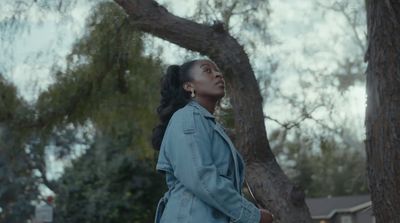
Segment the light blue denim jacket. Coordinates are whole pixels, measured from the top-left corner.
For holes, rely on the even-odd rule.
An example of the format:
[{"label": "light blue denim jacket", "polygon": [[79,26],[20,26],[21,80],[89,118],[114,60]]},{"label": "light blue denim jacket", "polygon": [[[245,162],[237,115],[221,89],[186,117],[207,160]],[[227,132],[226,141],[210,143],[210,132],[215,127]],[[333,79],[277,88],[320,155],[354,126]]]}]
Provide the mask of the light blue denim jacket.
[{"label": "light blue denim jacket", "polygon": [[196,101],[192,99],[188,104],[178,110],[172,115],[165,132],[161,145],[156,170],[166,172],[166,182],[169,189],[158,202],[155,217],[155,223],[225,223],[231,222],[244,223],[259,223],[261,215],[258,208],[244,197],[241,190],[244,179],[244,162],[242,157],[213,115]]}]

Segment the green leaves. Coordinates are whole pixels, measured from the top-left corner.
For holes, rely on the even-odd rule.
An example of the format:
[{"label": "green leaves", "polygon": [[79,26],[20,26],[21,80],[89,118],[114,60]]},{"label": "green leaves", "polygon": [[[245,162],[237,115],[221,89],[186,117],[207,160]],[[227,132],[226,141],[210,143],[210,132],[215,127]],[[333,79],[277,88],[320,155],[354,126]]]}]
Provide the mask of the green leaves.
[{"label": "green leaves", "polygon": [[[366,181],[365,156],[362,152],[362,148],[354,147],[344,144],[332,135],[320,136],[320,138],[311,139],[305,136],[306,134],[296,131],[293,137],[284,138],[285,143],[274,145],[274,151],[281,165],[290,178],[296,183],[303,187],[308,197],[349,195],[354,194],[368,193],[367,183]],[[271,139],[272,143],[278,139],[276,131]]]},{"label": "green leaves", "polygon": [[39,178],[33,175],[32,163],[30,159],[30,155],[25,144],[29,139],[29,135],[24,127],[27,120],[32,117],[30,109],[17,95],[15,86],[7,82],[0,77],[0,180],[1,184],[0,191],[0,222],[23,222],[33,211],[33,207],[30,202],[38,197],[38,190],[35,183]]},{"label": "green leaves", "polygon": [[[53,135],[62,130],[71,123],[78,127],[86,125],[88,120],[93,127],[94,139],[87,141],[89,147],[82,156],[72,162],[58,181],[58,187],[56,199],[56,217],[58,222],[145,222],[152,219],[158,199],[166,188],[159,174],[155,172],[153,156],[154,153],[149,140],[152,128],[157,120],[155,109],[159,100],[159,81],[161,77],[161,64],[159,60],[142,56],[142,35],[129,26],[123,13],[112,3],[102,3],[97,6],[87,24],[87,32],[82,39],[76,42],[68,59],[67,70],[55,72],[55,83],[39,97],[37,106],[40,118],[45,120],[47,128],[52,129]],[[73,141],[66,140],[66,146],[71,145]]]},{"label": "green leaves", "polygon": [[[0,222],[24,222],[33,212],[32,201],[38,201],[39,197],[38,185],[45,185],[55,192],[57,222],[150,222],[153,216],[158,199],[165,188],[162,177],[155,172],[154,155],[149,138],[157,120],[155,111],[159,100],[159,87],[162,65],[159,59],[143,56],[142,34],[136,31],[128,22],[125,15],[114,3],[104,2],[97,5],[87,23],[85,36],[77,40],[68,56],[66,70],[54,70],[54,83],[40,95],[35,105],[28,105],[18,97],[16,88],[0,78],[0,180],[2,185],[0,192]],[[72,158],[71,163],[56,183],[47,179],[46,173],[53,173],[46,165],[50,155],[66,163]],[[75,152],[84,153],[80,158]],[[88,137],[80,134],[93,135]]]}]

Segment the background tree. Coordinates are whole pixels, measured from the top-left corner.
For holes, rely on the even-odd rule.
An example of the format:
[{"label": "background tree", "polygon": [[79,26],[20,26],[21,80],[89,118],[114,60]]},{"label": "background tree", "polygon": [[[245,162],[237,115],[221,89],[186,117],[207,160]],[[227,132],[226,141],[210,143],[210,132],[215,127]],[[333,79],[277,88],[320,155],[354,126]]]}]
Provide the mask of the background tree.
[{"label": "background tree", "polygon": [[308,198],[309,197],[340,196],[346,195],[363,194],[368,194],[366,178],[365,161],[365,156],[363,152],[361,143],[355,148],[340,141],[331,135],[322,135],[310,137],[305,133],[300,130],[294,129],[294,136],[284,137],[285,139],[280,146],[275,143],[281,139],[281,132],[277,131],[271,134],[270,138],[274,153],[279,159],[282,167],[288,175],[289,178],[303,187]]},{"label": "background tree", "polygon": [[17,96],[16,87],[6,81],[0,73],[0,180],[1,184],[0,191],[0,222],[23,222],[32,213],[33,209],[31,202],[37,200],[39,196],[38,185],[38,177],[34,175],[34,171],[29,150],[24,145],[31,140],[29,132],[23,128],[23,123],[32,119],[32,111],[22,98]]},{"label": "background tree", "polygon": [[[56,210],[56,222],[150,222],[153,217],[157,201],[165,187],[160,176],[153,171],[154,161],[148,138],[155,123],[155,107],[158,101],[157,89],[161,75],[161,65],[159,59],[142,56],[143,45],[140,34],[128,24],[125,15],[114,3],[102,3],[97,6],[87,22],[87,34],[81,39],[77,41],[68,57],[67,70],[55,72],[56,82],[40,95],[37,104],[39,123],[46,122],[46,127],[55,126],[59,129],[66,129],[69,125],[80,126],[91,124],[93,137],[85,143],[89,146],[82,156],[72,162],[57,183]],[[59,144],[55,150],[58,154],[70,154],[70,142]]]},{"label": "background tree", "polygon": [[368,63],[367,74],[367,105],[365,125],[367,137],[365,142],[368,162],[367,166],[369,183],[372,198],[374,214],[376,217],[376,222],[400,222],[400,215],[398,211],[400,207],[400,164],[399,160],[400,156],[400,143],[399,139],[400,119],[400,94],[399,90],[400,82],[400,69],[398,56],[400,48],[400,25],[399,21],[400,15],[400,4],[396,1],[382,1],[366,0],[367,9],[368,31],[368,49],[364,57]]},{"label": "background tree", "polygon": [[[286,58],[283,67],[278,67],[277,74],[294,73],[296,78],[286,77],[274,77],[268,86],[268,96],[265,103],[271,108],[270,113],[266,115],[267,122],[276,126],[268,133],[272,149],[280,165],[292,180],[299,183],[304,187],[307,197],[368,193],[366,178],[366,159],[363,142],[365,138],[363,130],[363,115],[357,111],[357,116],[349,113],[362,108],[365,98],[355,97],[354,93],[364,88],[365,80],[364,72],[366,67],[363,63],[363,55],[366,47],[364,32],[366,26],[365,15],[365,7],[362,1],[352,1],[340,0],[331,2],[317,1],[313,3],[312,12],[307,9],[294,15],[294,19],[299,14],[304,14],[314,21],[319,19],[329,21],[333,16],[336,20],[336,24],[345,35],[338,35],[337,31],[325,31],[326,27],[314,23],[310,31],[307,23],[290,37],[304,36],[299,41],[305,57],[299,57],[296,50]],[[320,40],[319,36],[325,36],[326,32],[333,36],[325,41]],[[281,114],[281,107],[285,107],[285,115],[277,116],[273,114]],[[285,82],[291,82],[294,88],[287,88]],[[342,56],[339,51],[344,45],[346,50]],[[272,111],[273,105],[279,105],[277,112]],[[321,184],[325,180],[330,181],[329,186]],[[324,58],[329,58],[328,64],[323,62]],[[289,27],[293,24],[289,21],[285,21]],[[284,39],[292,44],[293,39]],[[282,50],[286,49],[283,45]]]}]

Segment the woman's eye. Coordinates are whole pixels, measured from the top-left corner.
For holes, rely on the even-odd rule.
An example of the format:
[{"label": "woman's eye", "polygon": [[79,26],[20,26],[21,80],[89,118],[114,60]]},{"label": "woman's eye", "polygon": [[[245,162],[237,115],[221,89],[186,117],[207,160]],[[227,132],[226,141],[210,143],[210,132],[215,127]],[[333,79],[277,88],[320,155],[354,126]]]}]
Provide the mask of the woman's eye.
[{"label": "woman's eye", "polygon": [[210,68],[206,68],[205,70],[208,74],[209,72],[210,74],[211,70]]}]

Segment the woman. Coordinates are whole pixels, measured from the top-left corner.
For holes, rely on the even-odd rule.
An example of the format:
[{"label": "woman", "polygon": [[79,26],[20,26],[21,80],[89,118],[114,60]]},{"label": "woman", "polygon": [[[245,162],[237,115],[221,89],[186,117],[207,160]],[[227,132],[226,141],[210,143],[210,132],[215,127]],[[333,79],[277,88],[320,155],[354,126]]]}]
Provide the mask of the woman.
[{"label": "woman", "polygon": [[224,78],[215,63],[206,59],[187,61],[180,66],[172,65],[167,68],[167,74],[162,78],[161,102],[157,110],[161,123],[153,129],[152,142],[155,149],[160,151],[156,168],[158,172],[165,173],[167,185],[169,189],[160,200],[157,205],[155,223],[181,223],[185,222],[198,223],[226,223],[230,222],[245,223],[272,223],[272,216],[266,209],[259,209],[252,203],[243,197],[241,191],[244,179],[244,164],[242,156],[238,153],[233,144],[213,115],[216,103],[225,95],[225,89]]}]

